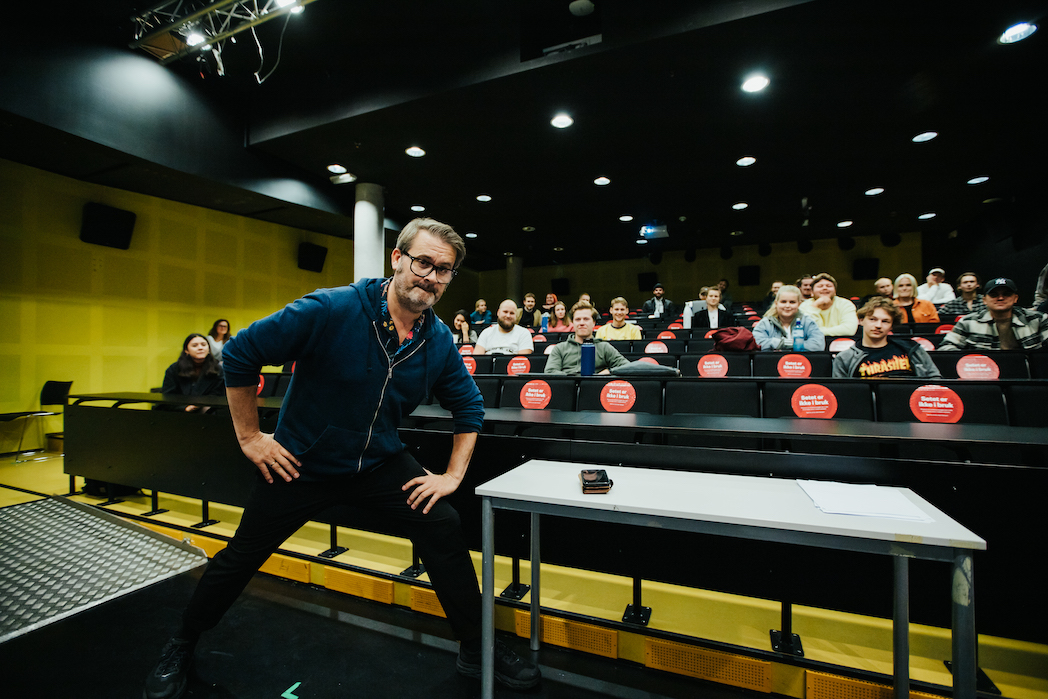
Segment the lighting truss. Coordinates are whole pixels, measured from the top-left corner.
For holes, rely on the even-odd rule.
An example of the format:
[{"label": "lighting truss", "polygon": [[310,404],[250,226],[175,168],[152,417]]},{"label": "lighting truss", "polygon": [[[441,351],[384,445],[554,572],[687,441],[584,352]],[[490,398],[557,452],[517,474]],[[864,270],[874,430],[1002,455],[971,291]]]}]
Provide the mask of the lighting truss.
[{"label": "lighting truss", "polygon": [[[286,15],[296,9],[312,3],[316,0],[219,0],[210,2],[206,0],[168,0],[132,18],[135,25],[135,38],[128,46],[136,49],[140,48],[159,59],[162,66],[185,57],[209,52],[213,54],[221,67],[221,53],[227,39],[266,22]],[[203,40],[191,45],[188,40],[192,33],[198,34]]]}]

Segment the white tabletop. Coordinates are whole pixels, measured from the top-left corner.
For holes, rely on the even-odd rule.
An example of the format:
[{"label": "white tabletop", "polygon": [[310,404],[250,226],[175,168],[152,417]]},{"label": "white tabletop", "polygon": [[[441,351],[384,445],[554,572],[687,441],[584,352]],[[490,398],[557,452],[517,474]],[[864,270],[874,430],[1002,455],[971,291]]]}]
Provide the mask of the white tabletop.
[{"label": "white tabletop", "polygon": [[[920,522],[881,517],[827,514],[819,510],[795,480],[615,466],[596,466],[571,462],[532,460],[478,487],[477,495],[515,501],[708,522],[923,545],[982,550],[987,546],[985,541],[906,488],[895,488],[934,521]],[[583,468],[604,468],[615,485],[607,494],[582,494],[578,473]]]}]

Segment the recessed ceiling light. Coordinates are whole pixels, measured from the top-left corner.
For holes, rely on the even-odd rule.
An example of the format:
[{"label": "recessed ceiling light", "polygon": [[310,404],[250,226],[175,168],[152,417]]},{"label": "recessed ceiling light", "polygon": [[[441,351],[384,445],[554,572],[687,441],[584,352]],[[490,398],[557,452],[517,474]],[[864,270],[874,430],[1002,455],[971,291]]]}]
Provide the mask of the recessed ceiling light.
[{"label": "recessed ceiling light", "polygon": [[733,210],[743,210],[749,207],[748,203],[744,202],[738,202],[732,205]]},{"label": "recessed ceiling light", "polygon": [[623,215],[619,217],[619,220],[623,222],[629,222],[634,220],[634,217],[631,215]]},{"label": "recessed ceiling light", "polygon": [[769,85],[770,81],[765,75],[753,75],[746,79],[742,85],[742,90],[751,93],[760,91],[764,89]]},{"label": "recessed ceiling light", "polygon": [[1033,34],[1038,29],[1036,24],[1023,22],[1010,27],[1002,33],[998,39],[998,43],[1003,44],[1011,44],[1022,40]]},{"label": "recessed ceiling light", "polygon": [[926,142],[931,140],[937,137],[939,133],[932,131],[927,131],[914,136],[912,139],[913,142],[918,143]]},{"label": "recessed ceiling light", "polygon": [[849,227],[853,225],[853,220],[842,220],[836,224],[838,228],[845,228]]},{"label": "recessed ceiling light", "polygon": [[337,163],[333,163],[327,166],[328,171],[334,174],[343,174],[347,172],[347,168]]},{"label": "recessed ceiling light", "polygon": [[749,156],[745,156],[736,161],[737,166],[746,167],[750,166],[756,162],[756,158]]},{"label": "recessed ceiling light", "polygon": [[563,113],[559,113],[551,119],[551,125],[557,128],[567,128],[573,124],[573,118],[567,114]]},{"label": "recessed ceiling light", "polygon": [[417,158],[423,157],[426,153],[423,149],[417,146],[413,146],[406,149],[405,153],[412,157]]},{"label": "recessed ceiling light", "polygon": [[646,239],[641,238],[641,239],[636,240],[636,244],[640,245],[644,245],[648,243],[648,240]]},{"label": "recessed ceiling light", "polygon": [[967,184],[971,185],[975,185],[983,183],[989,180],[989,177],[985,176],[977,176],[967,181]]},{"label": "recessed ceiling light", "polygon": [[342,174],[334,175],[330,176],[329,179],[333,184],[346,184],[354,182],[357,178],[356,175],[347,172]]},{"label": "recessed ceiling light", "polygon": [[492,197],[489,195],[485,194],[481,194],[476,197],[477,200],[481,202],[487,202],[491,201]]},{"label": "recessed ceiling light", "polygon": [[882,187],[875,187],[865,191],[865,195],[870,196],[875,196],[881,194],[886,190]]},{"label": "recessed ceiling light", "polygon": [[600,176],[594,180],[594,184],[600,186],[604,186],[610,184],[611,180],[604,176]]},{"label": "recessed ceiling light", "polygon": [[412,211],[417,212],[421,212],[425,211],[425,206],[419,205],[414,205],[410,207]]},{"label": "recessed ceiling light", "polygon": [[470,231],[465,234],[465,237],[472,239],[474,239],[478,237],[478,233]]},{"label": "recessed ceiling light", "polygon": [[535,231],[535,227],[533,226],[525,226],[521,229],[526,232],[533,232]]},{"label": "recessed ceiling light", "polygon": [[730,235],[734,237],[736,237],[740,236],[744,234],[744,232],[740,230],[734,230],[736,231],[731,231]]},{"label": "recessed ceiling light", "polygon": [[922,214],[917,217],[920,220],[926,220],[934,218],[937,215],[933,212],[927,212]]},{"label": "recessed ceiling light", "polygon": [[565,248],[561,247],[557,246],[559,247],[554,247],[553,250],[555,252],[562,252],[564,249]]},{"label": "recessed ceiling light", "polygon": [[510,251],[506,251],[508,252],[504,252],[504,256],[510,257],[514,256],[514,253]]}]

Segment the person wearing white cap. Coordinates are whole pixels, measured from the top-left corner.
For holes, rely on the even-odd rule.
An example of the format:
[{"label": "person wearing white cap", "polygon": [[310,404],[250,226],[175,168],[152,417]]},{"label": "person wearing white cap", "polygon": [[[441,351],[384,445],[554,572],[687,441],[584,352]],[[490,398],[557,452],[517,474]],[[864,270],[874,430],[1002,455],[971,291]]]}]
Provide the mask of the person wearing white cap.
[{"label": "person wearing white cap", "polygon": [[945,282],[945,272],[943,268],[939,267],[935,267],[930,270],[926,278],[927,282],[920,285],[917,289],[917,298],[930,301],[934,305],[939,306],[955,298],[955,294],[952,286]]}]

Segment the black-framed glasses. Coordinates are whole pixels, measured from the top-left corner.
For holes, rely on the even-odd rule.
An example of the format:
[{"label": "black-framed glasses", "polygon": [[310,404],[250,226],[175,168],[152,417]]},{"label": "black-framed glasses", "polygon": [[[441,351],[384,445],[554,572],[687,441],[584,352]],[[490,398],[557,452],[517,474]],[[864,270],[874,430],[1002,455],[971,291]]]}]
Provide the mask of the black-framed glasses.
[{"label": "black-framed glasses", "polygon": [[457,269],[435,265],[427,260],[413,256],[403,251],[402,254],[411,260],[409,266],[413,274],[423,279],[433,273],[436,280],[441,283],[448,284],[458,273]]}]

